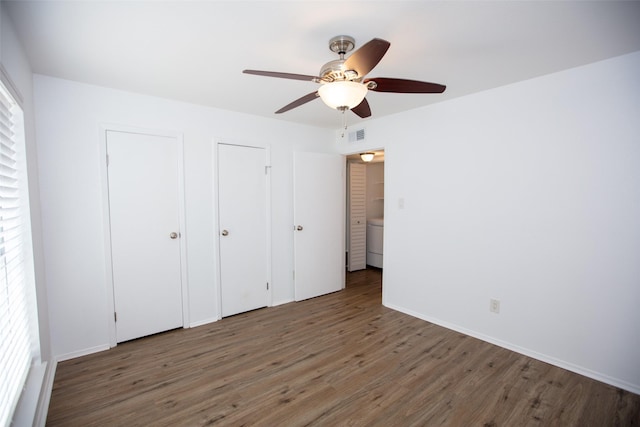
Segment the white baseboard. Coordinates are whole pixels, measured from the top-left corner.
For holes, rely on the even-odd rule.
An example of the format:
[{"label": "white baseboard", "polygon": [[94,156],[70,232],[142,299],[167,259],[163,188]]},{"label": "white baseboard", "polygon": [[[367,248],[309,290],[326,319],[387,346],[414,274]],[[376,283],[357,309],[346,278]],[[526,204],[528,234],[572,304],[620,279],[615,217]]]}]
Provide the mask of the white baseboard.
[{"label": "white baseboard", "polygon": [[443,327],[481,340],[498,346],[550,364],[593,379],[628,391],[636,394],[640,394],[640,385],[632,384],[620,379],[611,377],[605,374],[588,369],[563,360],[506,342],[451,323],[434,318],[429,317],[408,309],[384,302],[385,306],[392,309],[420,319]]},{"label": "white baseboard", "polygon": [[71,359],[107,350],[111,348],[107,343],[103,345],[97,346],[61,355],[56,356],[56,361],[60,362]]},{"label": "white baseboard", "polygon": [[192,328],[193,328],[215,322],[219,320],[218,318],[208,318],[210,319],[206,319],[191,323],[190,323],[189,327]]},{"label": "white baseboard", "polygon": [[273,302],[272,306],[276,306],[285,304],[296,301],[293,299],[286,299],[288,300],[283,300],[275,302]]}]

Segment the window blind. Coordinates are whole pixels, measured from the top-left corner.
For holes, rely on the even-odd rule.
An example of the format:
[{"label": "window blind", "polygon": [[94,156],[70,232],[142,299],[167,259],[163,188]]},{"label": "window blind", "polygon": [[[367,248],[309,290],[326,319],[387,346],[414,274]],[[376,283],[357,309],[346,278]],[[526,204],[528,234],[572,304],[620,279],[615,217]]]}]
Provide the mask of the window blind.
[{"label": "window blind", "polygon": [[16,132],[17,126],[22,126],[22,111],[0,81],[0,426],[9,424],[24,385],[31,363],[32,355],[24,263],[23,227],[21,205],[21,181],[26,174],[24,163],[20,158],[24,141],[17,138],[24,132]]}]

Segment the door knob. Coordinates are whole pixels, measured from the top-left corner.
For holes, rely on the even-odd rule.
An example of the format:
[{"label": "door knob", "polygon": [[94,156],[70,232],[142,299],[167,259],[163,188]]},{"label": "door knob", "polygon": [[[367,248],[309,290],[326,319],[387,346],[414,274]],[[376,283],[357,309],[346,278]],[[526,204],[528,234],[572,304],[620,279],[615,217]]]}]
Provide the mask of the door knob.
[{"label": "door knob", "polygon": [[298,231],[302,231],[303,230],[303,226],[299,225],[296,227],[297,232]]},{"label": "door knob", "polygon": [[223,231],[222,229],[221,235],[223,236],[227,236],[229,234],[228,230],[224,229]]},{"label": "door knob", "polygon": [[175,232],[171,232],[170,234],[170,238],[173,239],[177,239],[178,235],[179,234]]}]

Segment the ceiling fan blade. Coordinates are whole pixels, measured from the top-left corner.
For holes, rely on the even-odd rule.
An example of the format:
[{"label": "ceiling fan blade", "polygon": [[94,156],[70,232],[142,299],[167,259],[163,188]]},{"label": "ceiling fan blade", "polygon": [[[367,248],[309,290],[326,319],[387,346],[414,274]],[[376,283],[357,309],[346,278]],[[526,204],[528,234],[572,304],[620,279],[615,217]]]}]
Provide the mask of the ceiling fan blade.
[{"label": "ceiling fan blade", "polygon": [[441,93],[445,91],[446,87],[447,86],[434,83],[411,80],[391,78],[373,78],[364,80],[364,84],[373,81],[377,86],[369,89],[370,90],[378,92],[412,93]]},{"label": "ceiling fan blade", "polygon": [[302,105],[315,99],[320,96],[317,91],[308,94],[288,104],[274,113],[276,114],[280,114]]},{"label": "ceiling fan blade", "polygon": [[316,76],[305,75],[288,73],[276,72],[265,71],[257,70],[243,70],[243,73],[271,77],[273,77],[289,79],[307,81],[318,82],[322,79]]},{"label": "ceiling fan blade", "polygon": [[362,118],[366,118],[371,116],[371,112],[370,107],[368,102],[365,97],[360,104],[350,110],[357,115]]},{"label": "ceiling fan blade", "polygon": [[390,46],[389,42],[378,38],[374,38],[351,54],[346,60],[344,64],[345,70],[353,70],[357,72],[359,78],[363,77],[373,69],[379,62],[385,54]]}]

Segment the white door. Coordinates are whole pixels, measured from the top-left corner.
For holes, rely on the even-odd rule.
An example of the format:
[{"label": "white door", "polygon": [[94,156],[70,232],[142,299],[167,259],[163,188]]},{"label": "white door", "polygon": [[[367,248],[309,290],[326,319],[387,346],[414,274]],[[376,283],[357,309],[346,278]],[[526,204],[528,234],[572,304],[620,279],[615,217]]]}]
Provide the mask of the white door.
[{"label": "white door", "polygon": [[218,144],[218,190],[221,303],[223,317],[267,306],[269,293],[268,287],[267,180],[267,163],[266,150],[263,148]]},{"label": "white door", "polygon": [[366,267],[366,208],[366,172],[367,168],[365,164],[353,162],[349,163],[348,218],[348,260],[347,264],[349,272],[365,269]]},{"label": "white door", "polygon": [[344,157],[339,155],[298,152],[294,155],[294,256],[295,300],[298,301],[344,289],[345,273],[345,228],[344,224],[345,212],[345,200]]},{"label": "white door", "polygon": [[107,131],[109,205],[111,240],[112,271],[116,317],[116,341],[121,342],[183,326],[180,236],[180,211],[179,164],[181,145],[177,138],[115,131]]}]

